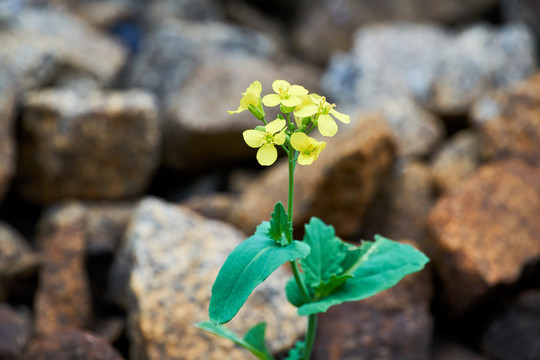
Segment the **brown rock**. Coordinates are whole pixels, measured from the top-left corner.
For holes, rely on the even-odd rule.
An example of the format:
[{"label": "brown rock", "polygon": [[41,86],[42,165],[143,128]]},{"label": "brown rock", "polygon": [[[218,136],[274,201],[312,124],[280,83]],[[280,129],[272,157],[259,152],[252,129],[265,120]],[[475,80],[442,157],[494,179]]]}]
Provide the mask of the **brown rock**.
[{"label": "brown rock", "polygon": [[529,166],[519,160],[516,159],[482,166],[473,176],[463,182],[460,187],[440,198],[430,213],[428,221],[433,236],[431,244],[434,248],[433,261],[442,280],[444,296],[448,303],[448,314],[458,314],[465,310],[489,290],[498,284],[510,284],[518,279],[525,264],[539,259],[540,253],[540,243],[538,236],[540,229],[537,215],[540,211],[540,168]]},{"label": "brown rock", "polygon": [[370,298],[356,302],[350,302],[333,307],[327,313],[321,314],[313,358],[315,360],[342,360],[395,359],[414,360],[429,359],[433,321],[429,311],[432,292],[430,272],[424,271],[407,276],[395,286]]},{"label": "brown rock", "polygon": [[454,135],[435,153],[431,162],[431,170],[435,184],[440,192],[449,191],[459,186],[461,182],[474,173],[480,164],[480,150],[479,139],[477,133],[471,130],[462,130]]},{"label": "brown rock", "polygon": [[455,359],[464,360],[489,360],[486,356],[478,354],[470,349],[466,348],[460,344],[448,342],[442,342],[435,344],[433,353],[432,360],[457,360]]},{"label": "brown rock", "polygon": [[373,200],[373,205],[367,213],[362,233],[362,238],[371,239],[377,233],[393,239],[408,238],[422,243],[426,234],[427,216],[434,200],[431,174],[429,168],[421,162],[414,162],[404,163],[405,161],[395,163],[391,173],[383,184],[378,196]]},{"label": "brown rock", "polygon": [[83,203],[84,207],[86,251],[89,255],[113,254],[120,243],[133,211],[134,204],[126,202],[118,203]]},{"label": "brown rock", "polygon": [[207,195],[200,195],[191,197],[180,204],[210,219],[222,220],[226,221],[230,219],[231,213],[235,208],[238,200],[237,196],[233,196],[226,194],[211,194]]},{"label": "brown rock", "polygon": [[147,93],[136,90],[123,92],[91,93],[83,96],[70,91],[45,90],[30,93],[26,98],[21,131],[21,149],[19,163],[19,190],[24,197],[32,202],[47,203],[60,199],[72,197],[90,199],[115,199],[135,196],[143,192],[147,187],[159,161],[160,134],[155,99]]},{"label": "brown rock", "polygon": [[[297,166],[295,173],[295,200],[294,227],[301,227],[313,216],[320,217],[325,223],[332,224],[339,235],[346,238],[351,237],[360,229],[361,221],[381,182],[394,159],[394,147],[390,128],[382,118],[376,115],[359,115],[352,117],[352,124],[342,126],[337,136],[327,141],[327,146],[316,161],[310,166]],[[247,187],[239,202],[237,211],[231,213],[231,221],[239,226],[246,233],[252,233],[261,221],[268,220],[276,202],[280,201],[285,205],[287,201],[288,165],[284,160],[263,173],[260,178]]]},{"label": "brown rock", "polygon": [[31,323],[28,317],[20,314],[7,304],[0,303],[0,358],[4,360],[16,360],[20,359],[23,351],[30,337],[31,329]]},{"label": "brown rock", "polygon": [[[122,246],[115,260],[111,274],[110,285],[117,300],[127,307],[128,315],[128,334],[131,340],[131,353],[136,360],[189,359],[252,359],[250,353],[235,346],[230,342],[208,334],[194,327],[194,322],[208,320],[208,308],[212,285],[226,256],[245,238],[238,230],[224,223],[205,219],[185,208],[165,203],[159,199],[147,198],[141,202],[135,210]],[[250,327],[261,321],[267,321],[267,341],[271,351],[278,352],[289,348],[305,332],[306,324],[304,319],[299,318],[294,307],[286,302],[283,289],[288,276],[285,271],[279,269],[255,290],[237,316],[225,326],[241,335]]]},{"label": "brown rock", "polygon": [[0,65],[0,202],[2,201],[9,185],[9,182],[15,170],[15,149],[14,128],[15,112],[14,114],[15,103],[16,87],[10,73]]},{"label": "brown rock", "polygon": [[30,345],[21,360],[122,360],[120,354],[103,340],[91,333],[72,329],[68,330],[59,331],[44,337],[34,340]]},{"label": "brown rock", "polygon": [[483,157],[490,159],[508,156],[518,156],[536,160],[540,155],[540,107],[540,73],[508,90],[494,93],[476,104],[472,112],[473,121],[478,128],[481,136],[482,144],[481,150]]},{"label": "brown rock", "polygon": [[82,328],[89,324],[91,312],[91,301],[88,281],[84,265],[85,253],[84,210],[79,204],[70,203],[58,206],[50,210],[40,224],[39,232],[37,240],[43,263],[39,275],[39,283],[35,298],[35,324],[37,333],[49,335],[65,328]]},{"label": "brown rock", "polygon": [[[252,153],[251,149],[245,145],[241,135],[243,131],[262,124],[248,111],[238,114],[228,114],[226,110],[235,110],[246,88],[255,80],[259,80],[263,86],[262,96],[272,92],[271,85],[275,79],[286,79],[291,83],[301,84],[314,93],[318,87],[314,80],[318,78],[317,70],[303,64],[280,64],[253,56],[220,54],[219,57],[210,56],[208,60],[203,60],[185,84],[176,92],[171,94],[170,101],[165,105],[166,121],[164,128],[164,161],[167,166],[177,169],[200,169],[250,157]],[[273,120],[277,114],[275,109],[267,108],[267,121]]]}]

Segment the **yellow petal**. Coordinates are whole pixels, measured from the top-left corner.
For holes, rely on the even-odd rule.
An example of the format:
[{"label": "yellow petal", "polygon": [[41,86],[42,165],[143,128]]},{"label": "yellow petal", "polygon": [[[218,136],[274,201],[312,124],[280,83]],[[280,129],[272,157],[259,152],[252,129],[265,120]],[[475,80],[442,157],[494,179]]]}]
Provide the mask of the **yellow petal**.
[{"label": "yellow petal", "polygon": [[293,96],[288,99],[284,99],[280,102],[285,106],[291,108],[293,108],[297,106],[297,105],[301,103],[301,99],[299,97],[295,96]]},{"label": "yellow petal", "polygon": [[349,124],[350,122],[350,116],[339,112],[333,109],[332,109],[328,112],[342,122],[346,124]]},{"label": "yellow petal", "polygon": [[284,129],[286,125],[286,121],[281,119],[276,119],[266,125],[265,128],[266,131],[271,134],[274,134]]},{"label": "yellow petal", "polygon": [[250,84],[250,85],[246,90],[247,93],[254,93],[259,98],[262,90],[262,86],[260,82],[258,81],[254,81],[254,82]]},{"label": "yellow petal", "polygon": [[318,124],[319,132],[324,136],[330,137],[334,136],[337,132],[338,131],[338,127],[336,123],[330,115],[320,115],[318,119]]},{"label": "yellow petal", "polygon": [[280,132],[274,136],[273,142],[277,145],[282,145],[285,143],[286,137],[285,131],[282,131]]},{"label": "yellow petal", "polygon": [[304,117],[309,117],[316,113],[318,110],[318,106],[313,104],[311,104],[299,108],[299,110],[295,111],[294,114],[297,117],[303,118]]},{"label": "yellow petal", "polygon": [[263,104],[266,106],[272,107],[280,104],[281,103],[281,99],[279,95],[275,94],[269,94],[265,96],[262,99]]},{"label": "yellow petal", "polygon": [[289,94],[294,96],[298,96],[307,95],[309,91],[302,86],[296,85],[292,85],[289,90]]},{"label": "yellow petal", "polygon": [[250,92],[247,92],[242,98],[240,102],[240,106],[246,109],[247,109],[250,104],[256,107],[259,105],[259,101],[260,97],[255,94]]},{"label": "yellow petal", "polygon": [[245,108],[240,105],[237,109],[238,110],[230,111],[226,111],[230,114],[239,113],[247,109]]},{"label": "yellow petal", "polygon": [[286,81],[282,80],[275,80],[272,85],[272,88],[274,92],[278,94],[280,93],[280,89],[284,89],[286,92],[290,88],[290,84]]},{"label": "yellow petal", "polygon": [[297,150],[301,152],[307,148],[309,146],[310,142],[310,138],[305,133],[301,132],[296,132],[291,135],[290,140],[291,144],[295,150]]},{"label": "yellow petal", "polygon": [[258,148],[262,146],[265,140],[265,135],[263,132],[256,130],[251,129],[243,132],[243,137],[247,145],[253,148]]},{"label": "yellow petal", "polygon": [[277,158],[277,151],[273,144],[265,144],[259,148],[256,158],[261,165],[266,166],[272,165],[276,160]]},{"label": "yellow petal", "polygon": [[313,163],[316,158],[316,156],[312,154],[308,155],[306,155],[302,153],[300,153],[298,157],[298,163],[301,165],[309,165]]}]

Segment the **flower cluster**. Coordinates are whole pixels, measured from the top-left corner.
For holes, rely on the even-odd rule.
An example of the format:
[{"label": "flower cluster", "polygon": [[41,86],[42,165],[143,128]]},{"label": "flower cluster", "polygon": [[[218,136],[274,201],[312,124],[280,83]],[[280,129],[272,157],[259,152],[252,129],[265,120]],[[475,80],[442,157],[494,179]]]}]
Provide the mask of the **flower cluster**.
[{"label": "flower cluster", "polygon": [[[258,126],[254,129],[244,131],[243,136],[247,145],[253,148],[258,148],[257,159],[260,164],[266,166],[272,165],[278,157],[276,146],[281,146],[296,161],[301,165],[309,165],[313,163],[325,147],[327,143],[318,141],[308,135],[315,127],[319,129],[320,134],[327,137],[332,137],[337,133],[338,127],[334,118],[346,124],[350,123],[350,117],[335,110],[335,104],[328,103],[325,97],[311,93],[302,86],[291,84],[283,80],[275,80],[272,85],[274,93],[266,95],[261,98],[262,86],[259,81],[255,81],[246,89],[240,102],[240,106],[235,111],[227,111],[231,114],[248,110],[259,120],[263,122],[265,126]],[[274,120],[268,123],[265,119],[264,105],[270,107],[279,106],[282,113]],[[295,121],[290,121],[291,113],[293,114]]]}]

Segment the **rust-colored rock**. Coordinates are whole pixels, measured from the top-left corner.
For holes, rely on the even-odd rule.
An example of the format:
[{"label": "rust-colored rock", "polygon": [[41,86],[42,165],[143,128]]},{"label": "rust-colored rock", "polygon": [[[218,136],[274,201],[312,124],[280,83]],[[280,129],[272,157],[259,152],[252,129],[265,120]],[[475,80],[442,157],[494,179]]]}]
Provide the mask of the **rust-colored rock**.
[{"label": "rust-colored rock", "polygon": [[85,253],[84,210],[79,204],[64,204],[52,209],[49,212],[41,222],[37,241],[42,260],[42,266],[39,273],[39,283],[35,298],[35,325],[37,334],[52,334],[64,328],[82,328],[89,324],[91,312],[91,301],[88,280],[84,265]]},{"label": "rust-colored rock", "polygon": [[458,188],[439,199],[429,215],[428,221],[432,234],[433,260],[442,281],[444,298],[448,304],[448,314],[456,315],[464,311],[477,300],[487,293],[489,289],[499,284],[510,284],[519,278],[524,266],[528,263],[540,259],[540,223],[537,218],[540,211],[540,168],[527,165],[518,159],[514,159],[483,166]]},{"label": "rust-colored rock", "polygon": [[350,302],[333,307],[326,313],[321,315],[313,357],[314,360],[392,360],[396,359],[411,360],[429,359],[432,328],[432,319],[429,311],[432,292],[430,271],[425,270],[408,276],[395,286],[370,298],[356,302]]},{"label": "rust-colored rock", "polygon": [[[385,120],[376,115],[353,116],[351,125],[342,125],[337,136],[327,140],[327,146],[316,161],[310,166],[297,165],[295,173],[295,192],[294,223],[295,227],[301,227],[313,216],[317,216],[325,222],[334,226],[338,235],[346,238],[354,236],[359,230],[364,215],[394,159],[394,145],[391,131]],[[285,160],[266,171],[245,190],[231,220],[247,233],[252,233],[261,221],[268,220],[276,202],[281,201],[286,205],[288,186],[288,164]]]},{"label": "rust-colored rock", "polygon": [[514,87],[504,91],[499,91],[476,103],[472,113],[472,117],[481,134],[482,156],[489,159],[511,156],[517,156],[526,158],[530,160],[537,161],[540,155],[540,73],[533,76],[528,80],[518,84]]},{"label": "rust-colored rock", "polygon": [[34,340],[29,346],[21,360],[121,360],[123,359],[117,351],[100,338],[89,332],[70,329],[56,332],[50,335]]}]

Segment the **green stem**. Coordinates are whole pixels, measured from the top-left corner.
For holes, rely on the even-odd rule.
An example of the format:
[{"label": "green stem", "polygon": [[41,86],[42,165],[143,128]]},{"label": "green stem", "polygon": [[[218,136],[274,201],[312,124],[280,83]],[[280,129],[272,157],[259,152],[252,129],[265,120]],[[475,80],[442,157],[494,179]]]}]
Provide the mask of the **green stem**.
[{"label": "green stem", "polygon": [[308,318],[308,327],[306,335],[305,344],[305,350],[303,355],[302,360],[308,360],[310,359],[314,344],[317,326],[318,318],[317,314],[311,314]]}]

